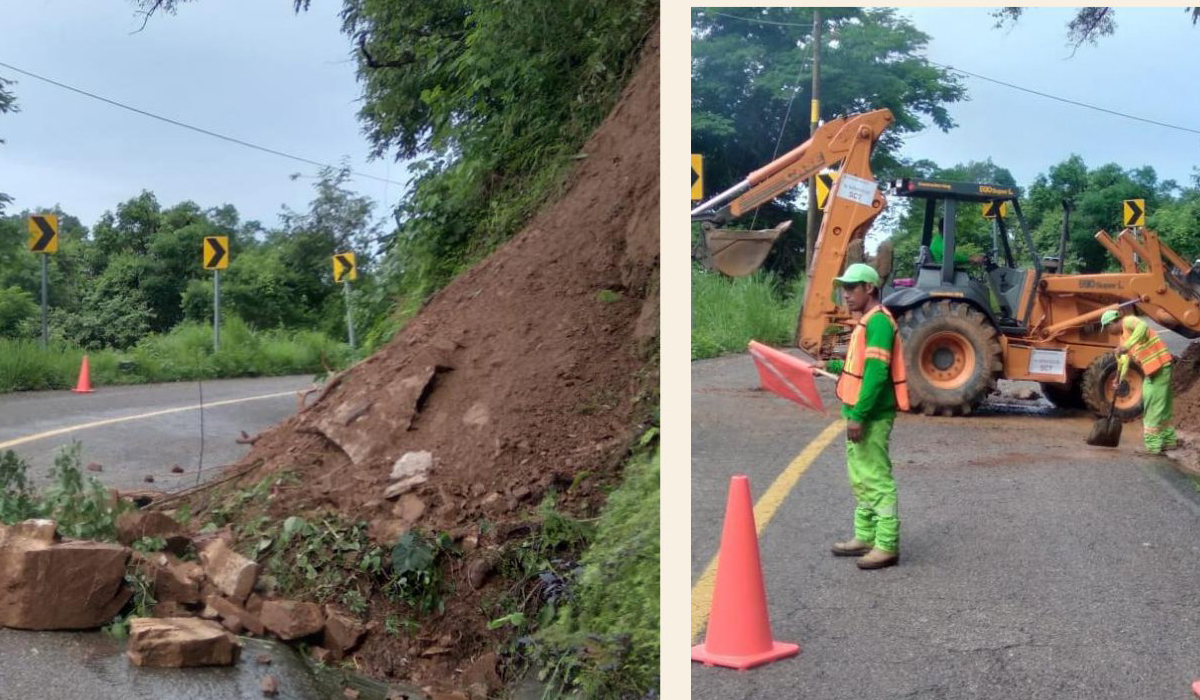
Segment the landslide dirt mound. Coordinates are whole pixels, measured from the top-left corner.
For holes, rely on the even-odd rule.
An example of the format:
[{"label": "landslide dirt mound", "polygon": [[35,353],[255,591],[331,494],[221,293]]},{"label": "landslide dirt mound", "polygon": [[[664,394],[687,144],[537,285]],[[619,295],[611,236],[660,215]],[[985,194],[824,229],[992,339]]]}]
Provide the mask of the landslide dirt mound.
[{"label": "landslide dirt mound", "polygon": [[1200,433],[1200,385],[1195,381],[1200,375],[1200,343],[1192,343],[1181,357],[1175,359],[1173,365],[1172,388],[1174,396],[1174,416],[1177,429],[1193,433]]},{"label": "landslide dirt mound", "polygon": [[[559,506],[573,512],[594,512],[603,500],[602,487],[613,483],[657,384],[658,280],[659,222],[659,59],[656,29],[617,105],[588,142],[562,198],[546,207],[520,234],[435,296],[415,319],[377,354],[332,379],[314,403],[258,439],[250,455],[233,469],[254,468],[244,481],[256,481],[276,470],[291,470],[299,476],[299,485],[281,487],[272,497],[271,514],[281,517],[327,509],[372,522],[374,532],[395,532],[411,525],[429,532],[447,531],[461,539],[479,537],[480,550],[526,534],[537,504],[550,489],[569,494]],[[479,653],[494,647],[504,631],[489,631],[481,600],[496,596],[497,580],[476,591],[465,579],[470,556],[447,575],[455,587],[442,615],[422,619],[420,631],[413,636],[372,633],[357,660],[372,674],[428,680],[450,678]],[[404,497],[404,508],[385,497],[394,463],[409,451],[429,451],[434,459],[427,479]]]}]

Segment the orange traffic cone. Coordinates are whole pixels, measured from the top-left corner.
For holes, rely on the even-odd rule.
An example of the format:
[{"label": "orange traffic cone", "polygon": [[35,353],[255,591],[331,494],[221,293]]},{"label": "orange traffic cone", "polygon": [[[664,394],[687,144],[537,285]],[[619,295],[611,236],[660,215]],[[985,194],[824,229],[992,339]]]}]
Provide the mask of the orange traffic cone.
[{"label": "orange traffic cone", "polygon": [[717,665],[741,670],[798,654],[799,645],[773,641],[769,619],[748,479],[745,475],[732,476],[723,530],[715,588],[705,642],[692,648],[691,659],[710,666]]},{"label": "orange traffic cone", "polygon": [[84,355],[82,360],[81,367],[76,388],[72,390],[77,393],[93,393],[90,382],[88,356]]}]

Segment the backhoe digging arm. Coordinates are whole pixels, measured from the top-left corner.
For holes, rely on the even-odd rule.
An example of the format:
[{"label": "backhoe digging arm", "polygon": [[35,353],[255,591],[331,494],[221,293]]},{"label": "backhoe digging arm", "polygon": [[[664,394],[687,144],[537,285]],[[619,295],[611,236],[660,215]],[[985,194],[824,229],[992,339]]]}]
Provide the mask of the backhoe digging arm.
[{"label": "backhoe digging arm", "polygon": [[883,109],[831,120],[819,127],[808,141],[750,174],[739,184],[701,204],[691,211],[693,219],[720,222],[744,215],[796,187],[824,169],[841,165],[833,186],[810,261],[805,295],[798,328],[797,345],[816,358],[820,356],[822,338],[828,325],[849,322],[849,313],[833,302],[833,280],[842,270],[849,243],[865,235],[871,224],[885,207],[885,198],[876,184],[870,165],[870,156],[874,145],[893,120],[890,110]]}]

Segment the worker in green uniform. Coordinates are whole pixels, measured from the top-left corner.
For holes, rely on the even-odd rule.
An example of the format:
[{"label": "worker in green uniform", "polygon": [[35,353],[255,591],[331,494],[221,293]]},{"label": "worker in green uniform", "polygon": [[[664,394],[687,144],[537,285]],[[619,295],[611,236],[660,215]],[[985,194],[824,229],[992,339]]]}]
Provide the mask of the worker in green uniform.
[{"label": "worker in green uniform", "polygon": [[897,409],[908,410],[908,399],[901,345],[895,320],[879,300],[880,277],[869,265],[857,263],[848,266],[844,274],[836,279],[842,286],[843,296],[850,312],[861,315],[852,333],[846,359],[821,362],[819,366],[839,375],[837,394],[843,405],[841,412],[847,423],[847,467],[850,486],[856,501],[853,539],[833,544],[832,553],[838,556],[859,556],[858,568],[875,569],[895,565],[899,559],[899,524],[896,489],[889,452],[889,441]]},{"label": "worker in green uniform", "polygon": [[[1174,429],[1170,424],[1172,417],[1172,397],[1171,393],[1172,357],[1165,343],[1144,320],[1134,315],[1129,315],[1121,318],[1117,310],[1111,309],[1101,315],[1101,324],[1111,334],[1121,333],[1121,340],[1116,350],[1119,366],[1127,366],[1130,357],[1140,366],[1144,377],[1142,385],[1144,439],[1145,449],[1153,455],[1178,447],[1178,440]],[[1123,377],[1124,371],[1119,370],[1119,377]]]},{"label": "worker in green uniform", "polygon": [[[938,231],[934,234],[929,247],[930,253],[935,263],[941,266],[944,256],[944,240],[942,232],[944,225],[944,220],[939,219]],[[985,260],[984,255],[978,254],[971,257],[959,252],[956,245],[954,260],[956,266],[962,266],[968,264],[982,265]]]}]

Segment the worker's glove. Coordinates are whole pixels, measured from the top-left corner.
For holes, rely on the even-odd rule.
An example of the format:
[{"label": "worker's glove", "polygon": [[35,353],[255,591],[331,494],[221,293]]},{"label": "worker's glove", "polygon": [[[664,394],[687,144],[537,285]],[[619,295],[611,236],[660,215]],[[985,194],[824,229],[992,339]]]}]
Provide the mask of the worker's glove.
[{"label": "worker's glove", "polygon": [[1117,358],[1118,381],[1123,381],[1124,379],[1129,365],[1130,359],[1128,355],[1122,354]]}]

